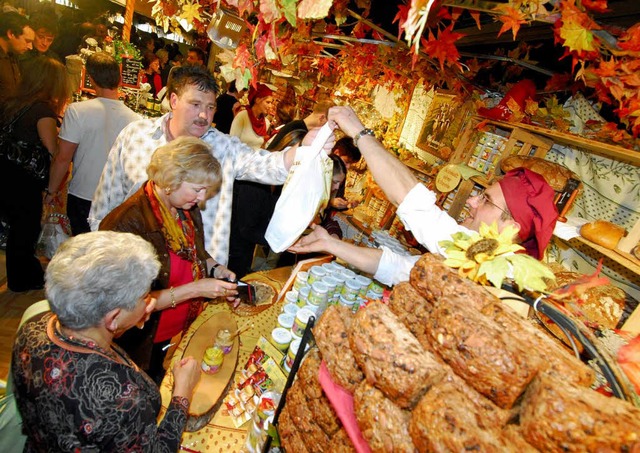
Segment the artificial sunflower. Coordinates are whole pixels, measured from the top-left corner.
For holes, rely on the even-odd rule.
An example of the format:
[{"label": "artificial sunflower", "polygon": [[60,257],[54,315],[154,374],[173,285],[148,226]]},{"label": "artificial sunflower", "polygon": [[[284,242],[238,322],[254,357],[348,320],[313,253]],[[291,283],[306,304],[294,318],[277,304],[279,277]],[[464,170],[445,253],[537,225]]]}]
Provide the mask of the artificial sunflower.
[{"label": "artificial sunflower", "polygon": [[469,234],[461,232],[455,233],[450,241],[441,241],[440,245],[445,249],[446,257],[445,264],[457,269],[460,276],[485,285],[490,284],[499,288],[507,277],[512,278],[518,287],[538,291],[543,291],[547,288],[544,278],[553,279],[553,273],[545,266],[533,257],[514,253],[525,249],[512,241],[518,230],[513,226],[507,226],[502,231],[498,231],[497,221],[491,225],[481,224],[479,232]]}]

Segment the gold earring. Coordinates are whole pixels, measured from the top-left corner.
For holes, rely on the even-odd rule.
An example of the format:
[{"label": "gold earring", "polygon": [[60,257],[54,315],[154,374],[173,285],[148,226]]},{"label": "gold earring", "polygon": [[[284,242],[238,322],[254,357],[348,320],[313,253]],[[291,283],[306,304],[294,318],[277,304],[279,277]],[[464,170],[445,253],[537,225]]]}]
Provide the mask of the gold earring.
[{"label": "gold earring", "polygon": [[164,191],[166,195],[170,195],[171,193],[171,189],[170,187],[166,187],[164,190]]}]

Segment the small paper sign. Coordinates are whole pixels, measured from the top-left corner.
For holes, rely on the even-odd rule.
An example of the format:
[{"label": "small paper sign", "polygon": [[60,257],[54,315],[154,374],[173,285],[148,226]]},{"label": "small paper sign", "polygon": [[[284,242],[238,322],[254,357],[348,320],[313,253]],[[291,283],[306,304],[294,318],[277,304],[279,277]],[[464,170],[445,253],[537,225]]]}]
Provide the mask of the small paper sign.
[{"label": "small paper sign", "polygon": [[443,167],[438,173],[435,181],[437,190],[442,193],[447,193],[452,191],[457,187],[461,180],[461,175],[456,165],[450,164]]}]

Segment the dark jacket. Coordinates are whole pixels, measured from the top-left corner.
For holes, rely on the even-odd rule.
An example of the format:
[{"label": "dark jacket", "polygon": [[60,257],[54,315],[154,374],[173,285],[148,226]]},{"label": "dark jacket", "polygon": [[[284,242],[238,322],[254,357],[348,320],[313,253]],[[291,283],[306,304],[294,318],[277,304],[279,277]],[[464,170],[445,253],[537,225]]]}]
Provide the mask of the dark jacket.
[{"label": "dark jacket", "polygon": [[[170,258],[165,238],[152,210],[151,205],[144,191],[145,182],[143,186],[130,197],[108,214],[100,224],[98,229],[133,233],[143,238],[152,244],[158,255],[161,266],[158,276],[152,286],[153,291],[169,288]],[[160,312],[154,312],[149,320],[142,329],[132,328],[116,340],[129,354],[140,367],[147,370],[149,365],[153,343],[160,316]],[[190,212],[196,232],[195,236],[197,255],[206,270],[206,260],[211,256],[205,251],[202,218],[198,208],[194,207]]]}]

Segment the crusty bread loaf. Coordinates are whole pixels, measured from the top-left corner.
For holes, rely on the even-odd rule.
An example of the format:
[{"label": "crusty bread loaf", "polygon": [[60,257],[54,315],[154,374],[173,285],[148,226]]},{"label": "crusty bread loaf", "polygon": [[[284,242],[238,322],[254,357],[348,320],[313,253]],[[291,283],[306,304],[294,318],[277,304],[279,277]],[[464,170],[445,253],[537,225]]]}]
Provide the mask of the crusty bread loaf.
[{"label": "crusty bread loaf", "polygon": [[352,394],[358,384],[364,379],[364,375],[357,365],[349,343],[347,332],[354,316],[350,309],[342,306],[330,306],[323,314],[319,322],[313,329],[314,336],[332,379],[346,390]]},{"label": "crusty bread loaf", "polygon": [[520,423],[523,435],[530,444],[542,451],[551,452],[637,451],[640,446],[640,410],[624,400],[608,397],[594,391],[587,391],[583,388],[570,385],[560,379],[555,379],[542,373],[531,383],[523,398],[520,415]]},{"label": "crusty bread loaf", "polygon": [[619,241],[625,234],[625,229],[617,225],[607,221],[601,220],[596,220],[596,221],[588,223],[582,226],[580,230],[581,236],[590,241],[609,249],[615,249]]},{"label": "crusty bread loaf", "polygon": [[522,155],[513,155],[503,159],[500,163],[500,169],[505,173],[511,170],[522,167],[526,168],[543,176],[549,185],[556,191],[562,191],[570,178],[579,180],[578,176],[570,170],[562,165],[537,157]]},{"label": "crusty bread loaf", "polygon": [[503,327],[467,303],[465,299],[455,296],[442,296],[439,301],[429,320],[427,332],[433,349],[438,351],[438,355],[450,366],[456,374],[466,380],[468,384],[502,408],[511,408],[538,371],[545,367],[539,355],[530,353],[530,346],[519,342],[518,337],[504,331]]},{"label": "crusty bread loaf", "polygon": [[[592,325],[596,324],[603,329],[616,329],[623,318],[626,301],[626,295],[623,290],[611,284],[595,286],[585,289],[580,298],[580,302],[573,307],[569,305],[567,308],[576,316],[580,319]],[[554,285],[550,286],[549,290],[552,292],[557,289],[573,283],[585,275],[579,273],[566,271],[555,273],[556,280]]]},{"label": "crusty bread loaf", "polygon": [[359,427],[372,452],[404,452],[413,453],[415,449],[409,431],[410,412],[401,409],[390,400],[379,390],[364,381],[356,389],[354,396],[354,409]]},{"label": "crusty bread loaf", "polygon": [[405,409],[413,407],[428,388],[443,377],[445,373],[443,368],[430,353],[425,350],[411,333],[384,304],[375,302],[362,309],[356,314],[348,334],[353,355],[357,363],[363,371],[368,382],[378,388],[397,405]]},{"label": "crusty bread loaf", "polygon": [[419,452],[453,452],[476,451],[480,452],[499,451],[504,451],[504,446],[501,440],[501,427],[487,423],[484,407],[468,397],[454,381],[446,379],[434,385],[422,398],[412,412],[409,431],[414,444]]}]

